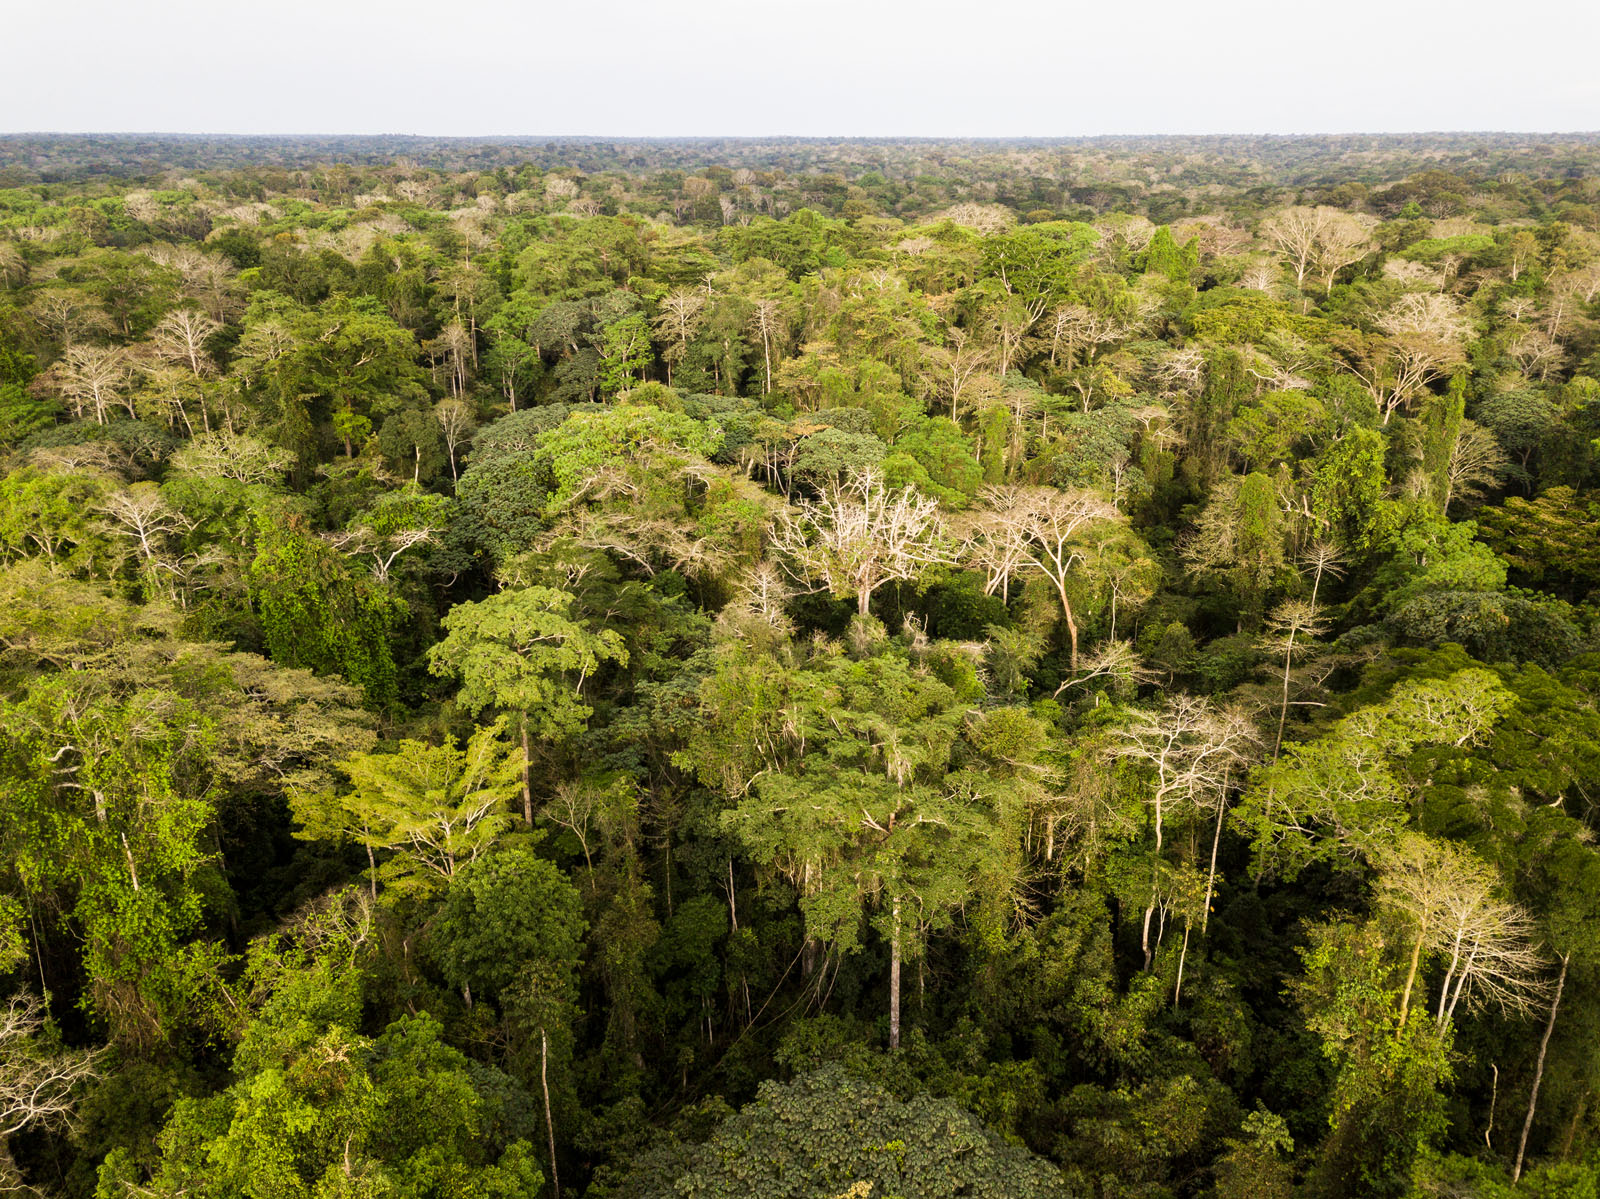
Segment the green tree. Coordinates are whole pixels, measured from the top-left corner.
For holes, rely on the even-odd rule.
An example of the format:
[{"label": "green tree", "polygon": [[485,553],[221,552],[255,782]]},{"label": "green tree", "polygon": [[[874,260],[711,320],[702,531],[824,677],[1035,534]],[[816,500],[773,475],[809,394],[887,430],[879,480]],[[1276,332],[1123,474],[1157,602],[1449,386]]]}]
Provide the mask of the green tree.
[{"label": "green tree", "polygon": [[570,615],[575,596],[567,592],[536,586],[505,592],[480,602],[459,604],[444,617],[445,638],[429,650],[428,659],[434,674],[461,679],[460,702],[474,714],[493,706],[518,714],[522,751],[524,816],[530,827],[534,819],[530,778],[530,732],[542,737],[561,738],[579,731],[593,711],[582,699],[582,686],[606,661],[625,665],[629,657],[620,635],[611,629],[592,631]]},{"label": "green tree", "polygon": [[[449,884],[464,864],[475,861],[488,850],[510,821],[502,809],[517,792],[518,767],[509,747],[500,740],[501,726],[497,724],[477,729],[464,746],[449,738],[437,746],[414,740],[401,740],[391,751],[356,754],[338,766],[351,785],[348,794],[297,794],[292,803],[307,840],[345,834],[364,846],[368,852],[372,895],[376,896],[379,877],[398,888],[427,890]],[[389,851],[394,855],[379,867],[376,863],[375,850]]]},{"label": "green tree", "polygon": [[957,1194],[982,1199],[1052,1199],[1069,1193],[1057,1168],[1000,1139],[955,1103],[923,1094],[903,1102],[876,1084],[853,1077],[838,1066],[828,1066],[785,1084],[765,1082],[754,1102],[721,1123],[703,1146],[644,1159],[625,1192],[652,1199],[683,1196],[701,1199],[810,1199],[817,1197],[903,1196],[907,1199],[936,1199]]},{"label": "green tree", "polygon": [[274,661],[323,673],[338,673],[362,688],[368,705],[378,711],[393,709],[398,699],[398,677],[389,641],[397,613],[394,602],[376,582],[352,575],[341,556],[329,545],[313,537],[294,521],[282,528],[268,518],[258,522],[257,552],[249,568],[251,592],[268,652]]}]

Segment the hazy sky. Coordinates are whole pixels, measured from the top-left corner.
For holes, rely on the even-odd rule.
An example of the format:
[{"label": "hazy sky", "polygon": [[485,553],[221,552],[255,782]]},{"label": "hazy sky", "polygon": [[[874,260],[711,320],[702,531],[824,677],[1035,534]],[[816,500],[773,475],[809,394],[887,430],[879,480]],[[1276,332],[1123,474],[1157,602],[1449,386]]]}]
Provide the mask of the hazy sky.
[{"label": "hazy sky", "polygon": [[395,133],[439,134],[1060,136],[1132,132],[1308,132],[1450,130],[1600,130],[1600,0],[1520,0],[1511,4],[1433,0],[1145,0],[784,0],[250,0],[6,0],[0,34],[8,45],[0,81],[0,130]]}]

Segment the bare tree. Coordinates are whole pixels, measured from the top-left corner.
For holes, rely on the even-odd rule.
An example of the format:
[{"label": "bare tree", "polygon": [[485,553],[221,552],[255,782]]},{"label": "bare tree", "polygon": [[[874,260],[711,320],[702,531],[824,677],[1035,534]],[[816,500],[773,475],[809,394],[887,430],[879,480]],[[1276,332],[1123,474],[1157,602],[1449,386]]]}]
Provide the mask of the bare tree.
[{"label": "bare tree", "polygon": [[127,409],[132,417],[137,415],[126,393],[132,374],[126,351],[120,347],[81,345],[69,348],[60,369],[60,391],[79,420],[91,417],[99,424],[105,424],[111,409],[119,406]]},{"label": "bare tree", "polygon": [[1456,301],[1441,293],[1409,293],[1401,297],[1377,322],[1383,336],[1376,353],[1369,352],[1362,363],[1351,368],[1378,403],[1386,426],[1395,411],[1408,404],[1465,359],[1464,345],[1469,329]]},{"label": "bare tree", "polygon": [[1326,221],[1317,240],[1316,257],[1318,267],[1323,276],[1323,291],[1330,291],[1336,274],[1346,266],[1359,261],[1371,250],[1373,244],[1367,227],[1355,217],[1335,210],[1334,214]]},{"label": "bare tree", "polygon": [[1262,224],[1261,234],[1279,253],[1287,267],[1295,274],[1297,290],[1303,290],[1306,277],[1313,271],[1318,261],[1318,245],[1330,215],[1337,210],[1323,207],[1292,206],[1272,215]]},{"label": "bare tree", "polygon": [[192,528],[194,523],[168,504],[157,485],[149,482],[142,482],[112,493],[105,500],[102,510],[109,518],[114,530],[131,541],[146,573],[153,585],[166,552],[169,539]]},{"label": "bare tree", "polygon": [[292,455],[255,437],[224,428],[197,435],[175,452],[169,462],[169,470],[196,477],[229,479],[250,485],[279,482],[292,463]]},{"label": "bare tree", "polygon": [[[1317,637],[1327,630],[1328,623],[1318,612],[1315,603],[1301,600],[1289,600],[1275,608],[1267,617],[1267,647],[1276,654],[1282,654],[1283,664],[1280,710],[1271,761],[1276,762],[1280,755],[1290,699],[1292,668],[1299,639]],[[1304,653],[1304,645],[1298,647]]]},{"label": "bare tree", "polygon": [[114,326],[102,308],[77,289],[56,287],[45,289],[37,294],[30,305],[30,312],[36,322],[44,328],[48,334],[66,348],[72,347],[81,336],[110,332]]},{"label": "bare tree", "polygon": [[439,530],[430,526],[393,530],[381,533],[368,525],[360,525],[353,528],[324,535],[330,544],[349,556],[370,558],[373,577],[380,582],[385,582],[395,562],[406,552],[422,545],[434,542]]},{"label": "bare tree", "polygon": [[967,565],[985,575],[984,595],[993,595],[998,591],[1008,604],[1010,580],[1022,571],[1026,562],[1026,529],[1022,515],[1028,493],[1016,487],[986,487],[982,493],[983,506],[964,518],[958,529],[962,556]]},{"label": "bare tree", "polygon": [[1372,853],[1379,872],[1379,896],[1387,906],[1407,916],[1414,924],[1412,950],[1401,998],[1400,1019],[1406,1019],[1425,954],[1438,958],[1445,966],[1435,1011],[1435,1023],[1441,1029],[1452,1019],[1463,997],[1474,1007],[1492,1004],[1510,1012],[1525,1012],[1544,992],[1539,976],[1542,961],[1532,939],[1533,922],[1521,908],[1499,897],[1500,880],[1493,867],[1464,847],[1407,831]]},{"label": "bare tree", "polygon": [[751,316],[751,326],[761,339],[763,350],[764,372],[764,394],[772,391],[772,375],[775,344],[782,332],[782,309],[778,300],[763,298],[754,301]]},{"label": "bare tree", "polygon": [[164,362],[185,367],[197,378],[209,377],[215,373],[215,366],[203,343],[222,327],[219,322],[193,309],[186,308],[169,313],[158,323],[153,333],[155,355]]},{"label": "bare tree", "polygon": [[9,1191],[20,1185],[7,1143],[11,1136],[28,1128],[60,1126],[70,1118],[75,1090],[96,1076],[97,1055],[93,1053],[51,1050],[42,1041],[47,1016],[43,1002],[31,994],[14,994],[0,1010],[0,1190]]},{"label": "bare tree", "polygon": [[12,241],[0,241],[0,282],[8,286],[13,286],[21,282],[26,276],[27,269],[25,260]]},{"label": "bare tree", "polygon": [[952,326],[946,331],[947,345],[928,347],[925,352],[934,369],[938,389],[949,396],[951,420],[958,420],[964,391],[979,373],[987,369],[993,361],[990,351],[974,342],[964,331]]},{"label": "bare tree", "polygon": [[872,594],[886,582],[914,580],[931,565],[950,561],[936,502],[918,495],[912,488],[891,489],[877,470],[854,472],[843,482],[830,485],[819,500],[803,502],[795,512],[785,513],[773,541],[795,578],[814,590],[827,589],[840,599],[856,598],[859,615],[867,615]]},{"label": "bare tree", "polygon": [[1538,1097],[1541,1087],[1548,1046],[1559,1009],[1570,962],[1570,952],[1560,956],[1561,964],[1554,995],[1545,1024],[1538,1053],[1534,1078],[1530,1093],[1528,1107],[1519,1140],[1518,1150],[1513,1171],[1513,1186],[1519,1181],[1525,1158],[1527,1143],[1535,1115]]},{"label": "bare tree", "polygon": [[1055,588],[1069,632],[1071,668],[1077,670],[1079,634],[1068,584],[1092,548],[1088,534],[1106,523],[1123,519],[1115,506],[1098,493],[1086,490],[1064,491],[1052,487],[985,489],[986,509],[969,523],[964,548],[970,562],[986,573],[988,594],[1014,573],[1032,571],[1048,579]]},{"label": "bare tree", "polygon": [[1464,418],[1459,425],[1445,465],[1445,491],[1442,501],[1445,508],[1455,499],[1469,501],[1479,499],[1484,491],[1498,483],[1509,461],[1492,431]]},{"label": "bare tree", "polygon": [[[1150,936],[1152,919],[1157,907],[1155,881],[1159,876],[1166,821],[1177,814],[1218,808],[1218,838],[1220,838],[1220,809],[1226,802],[1226,789],[1232,780],[1241,777],[1258,741],[1253,725],[1239,713],[1220,708],[1204,697],[1181,695],[1170,697],[1160,709],[1136,711],[1112,750],[1114,756],[1144,764],[1153,776],[1144,798],[1151,811],[1151,824],[1155,839],[1151,898],[1142,922],[1141,944],[1147,971],[1153,962],[1154,950]],[[1211,877],[1206,890],[1207,907],[1215,877],[1216,854],[1214,844]]]},{"label": "bare tree", "polygon": [[[667,383],[671,384],[671,372],[674,364],[681,364],[687,353],[689,342],[695,336],[703,322],[707,299],[704,293],[695,289],[680,287],[668,293],[661,301],[659,314],[652,323],[654,330],[668,342],[662,355],[667,371]],[[768,389],[770,392],[770,353],[768,363]]]},{"label": "bare tree", "polygon": [[470,439],[477,425],[470,405],[461,398],[442,400],[435,408],[435,415],[440,425],[447,448],[453,480],[458,480],[457,461],[459,447]]}]

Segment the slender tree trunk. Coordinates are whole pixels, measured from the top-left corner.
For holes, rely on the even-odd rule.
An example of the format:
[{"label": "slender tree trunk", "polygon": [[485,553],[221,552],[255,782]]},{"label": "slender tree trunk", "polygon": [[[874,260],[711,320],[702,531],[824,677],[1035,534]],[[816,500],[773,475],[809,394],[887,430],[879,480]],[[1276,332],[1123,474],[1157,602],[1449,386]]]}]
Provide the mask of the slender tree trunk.
[{"label": "slender tree trunk", "polygon": [[1173,1001],[1175,1008],[1179,1005],[1186,961],[1187,948],[1189,943],[1191,928],[1191,920],[1186,917],[1185,928],[1180,955]]},{"label": "slender tree trunk", "polygon": [[892,920],[890,975],[890,1014],[889,1049],[896,1050],[900,1047],[900,1016],[901,968],[900,937],[900,902],[898,898],[893,901]]},{"label": "slender tree trunk", "polygon": [[1202,938],[1206,936],[1209,920],[1209,912],[1214,891],[1214,882],[1216,875],[1221,830],[1227,805],[1227,794],[1229,783],[1229,776],[1225,775],[1223,788],[1218,800],[1218,805],[1211,850],[1204,904],[1202,912]]},{"label": "slender tree trunk", "polygon": [[1285,659],[1285,666],[1282,683],[1282,693],[1280,707],[1280,718],[1278,723],[1273,755],[1273,763],[1278,762],[1286,723],[1287,708],[1289,704],[1289,692],[1293,645],[1295,633],[1291,630],[1287,644]]},{"label": "slender tree trunk", "polygon": [[1561,1155],[1561,1159],[1564,1163],[1569,1157],[1577,1128],[1582,1121],[1586,1113],[1589,1097],[1586,1092],[1578,1103],[1563,1140]]},{"label": "slender tree trunk", "polygon": [[1492,1135],[1497,1105],[1498,1085],[1498,1067],[1496,1063],[1491,1063],[1492,1075],[1491,1105],[1484,1135],[1486,1147],[1492,1151]]},{"label": "slender tree trunk", "polygon": [[520,714],[520,729],[522,752],[522,785],[525,821],[531,827],[533,823],[533,808],[531,800],[530,772],[531,768],[526,712]]},{"label": "slender tree trunk", "polygon": [[1404,1025],[1408,1012],[1415,980],[1418,970],[1421,952],[1426,933],[1426,920],[1419,928],[1411,957],[1400,1009],[1400,1024]]},{"label": "slender tree trunk", "polygon": [[1571,954],[1564,954],[1562,958],[1557,988],[1542,1037],[1536,1065],[1536,1070],[1528,1107],[1520,1137],[1518,1151],[1513,1172],[1513,1186],[1519,1181],[1524,1162],[1526,1146],[1535,1116],[1536,1108],[1548,1046],[1558,1012]]},{"label": "slender tree trunk", "polygon": [[553,1128],[553,1120],[547,1074],[548,1052],[548,1040],[545,1028],[541,1026],[541,1082],[548,1137],[549,1153],[554,1199],[560,1199],[561,1191],[556,1160],[556,1146]]}]

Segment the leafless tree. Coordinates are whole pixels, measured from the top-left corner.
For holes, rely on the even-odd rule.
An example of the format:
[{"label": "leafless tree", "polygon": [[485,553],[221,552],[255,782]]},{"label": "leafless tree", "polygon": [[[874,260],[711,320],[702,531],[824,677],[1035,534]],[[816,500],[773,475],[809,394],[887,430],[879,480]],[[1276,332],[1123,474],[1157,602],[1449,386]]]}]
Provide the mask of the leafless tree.
[{"label": "leafless tree", "polygon": [[764,393],[770,393],[772,389],[773,360],[776,342],[782,333],[782,307],[776,299],[760,298],[753,302],[751,317],[751,327],[760,336],[763,349],[764,373]]},{"label": "leafless tree", "polygon": [[107,495],[102,511],[109,517],[114,530],[132,541],[138,555],[148,567],[152,565],[164,550],[167,539],[190,529],[193,523],[168,504],[156,483],[141,482]]},{"label": "leafless tree", "polygon": [[231,479],[246,484],[260,484],[280,481],[293,461],[287,452],[247,434],[220,429],[197,435],[173,454],[168,466],[172,471],[201,478]]},{"label": "leafless tree", "polygon": [[193,309],[185,308],[168,313],[157,325],[153,332],[155,355],[164,362],[185,367],[197,378],[206,378],[215,373],[215,366],[203,343],[221,327],[219,322]]},{"label": "leafless tree", "polygon": [[1493,867],[1464,847],[1407,830],[1372,854],[1379,871],[1379,895],[1386,905],[1410,918],[1415,930],[1399,1013],[1403,1022],[1409,1010],[1424,954],[1436,956],[1445,967],[1434,1015],[1440,1029],[1451,1020],[1464,997],[1475,1008],[1489,1003],[1511,1012],[1526,1012],[1544,992],[1539,972],[1543,963],[1533,940],[1533,923],[1526,911],[1499,897],[1500,881]]},{"label": "leafless tree", "polygon": [[110,410],[119,406],[128,409],[130,416],[138,415],[126,394],[132,371],[126,350],[120,347],[77,345],[68,350],[60,367],[60,391],[79,420],[92,416],[98,424],[106,424]]},{"label": "leafless tree", "polygon": [[963,394],[979,373],[988,369],[993,364],[993,356],[988,348],[981,346],[968,336],[965,331],[952,326],[946,331],[946,345],[926,347],[925,354],[937,381],[936,388],[949,397],[951,420],[959,419]]},{"label": "leafless tree", "polygon": [[1304,641],[1322,634],[1328,629],[1328,621],[1319,614],[1314,602],[1287,600],[1267,615],[1267,648],[1275,654],[1282,654],[1283,667],[1279,717],[1271,761],[1277,762],[1281,750],[1290,698],[1292,668],[1297,650],[1302,653],[1308,651]]},{"label": "leafless tree", "polygon": [[854,472],[843,482],[830,485],[819,500],[802,502],[798,510],[784,514],[773,542],[794,578],[814,590],[825,589],[842,599],[856,598],[859,615],[867,615],[872,594],[886,582],[914,580],[931,565],[950,561],[937,502],[918,495],[914,490],[889,488],[879,471]]},{"label": "leafless tree", "polygon": [[435,415],[440,425],[447,448],[453,480],[458,479],[457,460],[459,448],[470,439],[477,425],[470,405],[464,400],[456,398],[441,401],[435,408]]},{"label": "leafless tree", "polygon": [[[1144,764],[1153,776],[1144,798],[1151,811],[1151,824],[1155,839],[1153,870],[1159,873],[1166,821],[1181,813],[1217,810],[1218,840],[1228,785],[1243,776],[1245,767],[1256,751],[1257,737],[1253,724],[1238,712],[1221,708],[1205,697],[1181,695],[1169,697],[1160,709],[1136,711],[1111,750],[1114,756]],[[1150,937],[1152,919],[1157,906],[1153,881],[1151,898],[1143,917],[1141,938],[1146,970],[1153,961],[1154,949]],[[1207,909],[1215,877],[1216,848],[1214,843],[1206,899]]]},{"label": "leafless tree", "polygon": [[8,286],[13,286],[21,282],[26,276],[26,262],[14,244],[9,241],[0,241],[0,282]]},{"label": "leafless tree", "polygon": [[1030,488],[1005,487],[984,489],[984,510],[968,523],[964,551],[975,568],[984,570],[989,595],[1014,573],[1033,571],[1049,580],[1056,591],[1069,632],[1071,668],[1077,670],[1079,634],[1068,584],[1092,548],[1087,535],[1101,525],[1123,519],[1113,504],[1097,493],[1085,490],[1065,491],[1050,487]]},{"label": "leafless tree", "polygon": [[430,527],[403,529],[382,533],[365,524],[353,528],[325,535],[330,544],[348,556],[370,558],[373,577],[380,582],[386,581],[395,562],[405,553],[419,546],[433,542],[440,530]]},{"label": "leafless tree", "polygon": [[1339,269],[1363,257],[1371,244],[1366,228],[1354,217],[1336,208],[1294,206],[1282,210],[1267,218],[1261,229],[1262,235],[1279,253],[1285,264],[1295,275],[1297,290],[1304,290],[1306,278],[1314,272],[1321,272],[1327,291]]},{"label": "leafless tree", "polygon": [[9,1191],[20,1185],[7,1143],[12,1135],[32,1127],[58,1127],[71,1117],[74,1092],[97,1075],[97,1053],[52,1050],[43,1041],[47,1016],[42,1000],[25,992],[12,996],[0,1010],[0,1190]]},{"label": "leafless tree", "polygon": [[1409,404],[1436,380],[1464,361],[1464,346],[1469,330],[1456,301],[1442,293],[1409,293],[1401,297],[1377,322],[1383,335],[1380,351],[1354,370],[1379,405],[1386,426],[1395,411]]},{"label": "leafless tree", "polygon": [[[684,360],[691,340],[697,333],[703,322],[707,299],[704,293],[695,289],[680,287],[668,293],[661,301],[659,314],[653,322],[653,329],[668,342],[662,356],[667,368],[667,381],[670,386],[672,367]],[[770,391],[770,358],[769,354],[768,387]]]}]

